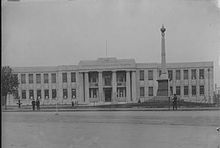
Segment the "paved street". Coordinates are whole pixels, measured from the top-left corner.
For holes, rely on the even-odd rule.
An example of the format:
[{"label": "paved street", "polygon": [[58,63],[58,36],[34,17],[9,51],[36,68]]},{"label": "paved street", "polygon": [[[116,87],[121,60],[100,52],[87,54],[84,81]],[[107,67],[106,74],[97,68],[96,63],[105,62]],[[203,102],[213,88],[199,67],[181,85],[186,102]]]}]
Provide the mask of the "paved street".
[{"label": "paved street", "polygon": [[135,148],[133,147],[144,148],[148,147],[151,148],[175,148],[179,147],[184,148],[214,148],[220,145],[220,135],[217,134],[216,127],[220,126],[220,111],[139,111],[128,111],[130,112],[122,111],[106,112],[61,112],[57,115],[53,112],[3,112],[3,148],[10,148],[57,148],[110,148],[114,147],[127,148]]}]

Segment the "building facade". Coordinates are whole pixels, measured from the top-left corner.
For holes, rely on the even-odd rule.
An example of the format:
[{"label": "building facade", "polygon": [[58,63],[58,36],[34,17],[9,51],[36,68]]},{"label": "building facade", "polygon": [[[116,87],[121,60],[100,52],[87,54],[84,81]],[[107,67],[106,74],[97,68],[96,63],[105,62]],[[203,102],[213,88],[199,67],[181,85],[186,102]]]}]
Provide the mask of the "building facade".
[{"label": "building facade", "polygon": [[[155,63],[136,63],[134,59],[100,58],[96,60],[84,61],[80,61],[78,65],[46,67],[13,67],[13,73],[18,76],[19,84],[16,97],[9,95],[7,101],[8,104],[16,104],[19,98],[23,104],[30,104],[32,99],[40,98],[41,104],[56,104],[57,102],[60,104],[69,104],[73,101],[77,100],[79,104],[101,103],[137,102],[138,100],[145,101],[152,99],[156,96],[158,86],[157,81],[161,72],[161,64]],[[213,62],[195,62],[191,63],[167,63],[167,69],[169,80],[170,95],[177,94],[180,99],[184,99],[185,101],[198,102],[213,103]]]}]

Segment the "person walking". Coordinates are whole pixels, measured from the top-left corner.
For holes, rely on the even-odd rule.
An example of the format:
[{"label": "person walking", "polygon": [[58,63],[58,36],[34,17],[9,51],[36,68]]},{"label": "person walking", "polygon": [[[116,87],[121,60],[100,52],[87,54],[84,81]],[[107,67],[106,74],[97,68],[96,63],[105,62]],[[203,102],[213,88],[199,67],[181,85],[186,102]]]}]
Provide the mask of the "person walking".
[{"label": "person walking", "polygon": [[38,98],[36,101],[37,110],[40,110],[40,102]]},{"label": "person walking", "polygon": [[35,101],[33,98],[32,102],[32,106],[33,112],[35,109],[35,104],[36,106]]},{"label": "person walking", "polygon": [[176,109],[177,111],[177,98],[176,94],[174,94],[173,101],[173,110]]}]

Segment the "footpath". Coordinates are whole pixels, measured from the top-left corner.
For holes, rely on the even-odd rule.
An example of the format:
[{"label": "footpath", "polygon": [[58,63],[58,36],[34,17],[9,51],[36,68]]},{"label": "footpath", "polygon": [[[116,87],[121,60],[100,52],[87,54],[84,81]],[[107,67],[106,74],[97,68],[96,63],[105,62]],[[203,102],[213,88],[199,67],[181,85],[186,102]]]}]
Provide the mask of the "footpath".
[{"label": "footpath", "polygon": [[[53,106],[41,106],[40,110],[36,110],[36,107],[34,111],[32,110],[32,106],[21,106],[21,108],[18,108],[18,106],[8,106],[6,110],[3,106],[2,108],[2,112],[69,112],[88,111],[173,111],[172,106],[168,107],[135,107],[137,106],[130,107],[121,107],[123,108],[117,107],[118,108],[113,107],[87,106],[77,106],[73,107],[69,106],[57,106],[59,107]],[[175,111],[208,111],[219,110],[220,112],[220,107],[187,107],[181,106],[176,110],[173,110]]]}]

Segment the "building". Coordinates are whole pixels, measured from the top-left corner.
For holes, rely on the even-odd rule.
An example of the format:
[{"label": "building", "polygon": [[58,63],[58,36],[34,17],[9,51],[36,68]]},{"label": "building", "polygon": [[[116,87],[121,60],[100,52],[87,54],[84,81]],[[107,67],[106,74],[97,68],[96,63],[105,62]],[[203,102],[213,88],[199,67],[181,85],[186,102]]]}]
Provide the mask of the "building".
[{"label": "building", "polygon": [[[72,100],[76,100],[81,104],[87,104],[95,102],[100,103],[138,102],[139,98],[142,102],[151,99],[156,95],[158,86],[157,81],[161,72],[161,64],[155,63],[136,63],[134,59],[100,58],[96,60],[84,61],[80,61],[78,65],[46,67],[14,67],[13,71],[18,77],[20,83],[18,89],[17,93],[19,97],[9,96],[8,95],[7,104],[16,104],[20,98],[23,104],[30,104],[32,99],[40,98],[41,104],[53,104],[57,103],[64,104],[70,104]],[[170,94],[177,94],[180,98],[186,101],[213,103],[213,62],[193,62],[191,63],[166,63],[169,78]]]}]

